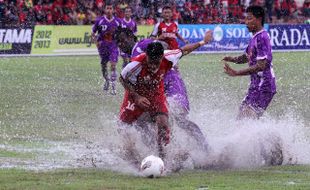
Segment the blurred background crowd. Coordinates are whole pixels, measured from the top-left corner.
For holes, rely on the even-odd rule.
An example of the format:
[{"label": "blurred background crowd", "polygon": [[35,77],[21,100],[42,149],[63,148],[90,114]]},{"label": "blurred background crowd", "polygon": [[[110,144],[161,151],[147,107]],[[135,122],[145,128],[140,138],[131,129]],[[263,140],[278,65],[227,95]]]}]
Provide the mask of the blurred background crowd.
[{"label": "blurred background crowd", "polygon": [[[152,25],[159,20],[164,5],[170,5],[173,9],[174,19],[180,23],[185,24],[189,23],[194,24],[237,23],[243,23],[245,9],[250,5],[260,5],[266,8],[266,23],[305,23],[309,22],[310,12],[310,0],[173,0],[115,0],[115,15],[122,18],[124,15],[124,9],[129,6],[133,11],[133,16],[137,23],[143,25]],[[0,27],[6,26],[37,25],[77,25],[92,24],[96,17],[103,15],[105,0],[0,0]]]}]

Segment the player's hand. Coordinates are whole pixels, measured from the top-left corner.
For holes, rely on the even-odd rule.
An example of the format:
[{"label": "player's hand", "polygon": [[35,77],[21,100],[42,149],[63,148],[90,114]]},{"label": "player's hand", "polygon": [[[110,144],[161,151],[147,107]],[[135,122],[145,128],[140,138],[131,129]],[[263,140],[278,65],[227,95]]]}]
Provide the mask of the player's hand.
[{"label": "player's hand", "polygon": [[209,43],[213,38],[213,32],[214,31],[210,30],[206,32],[203,40],[204,40],[205,43]]},{"label": "player's hand", "polygon": [[222,61],[230,62],[234,62],[235,58],[230,56],[227,56],[223,58]]},{"label": "player's hand", "polygon": [[142,96],[138,96],[137,98],[136,96],[135,103],[136,105],[143,109],[148,109],[150,106],[150,101],[146,98]]},{"label": "player's hand", "polygon": [[224,68],[224,72],[230,76],[234,76],[232,77],[237,76],[238,76],[238,72],[230,67],[229,64],[225,63]]}]

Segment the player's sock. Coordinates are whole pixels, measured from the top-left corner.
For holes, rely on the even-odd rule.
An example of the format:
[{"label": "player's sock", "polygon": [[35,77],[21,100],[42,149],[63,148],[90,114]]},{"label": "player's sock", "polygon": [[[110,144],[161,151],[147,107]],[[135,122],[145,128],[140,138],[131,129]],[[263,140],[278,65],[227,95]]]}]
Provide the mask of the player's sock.
[{"label": "player's sock", "polygon": [[110,83],[110,79],[108,73],[106,69],[102,67],[102,71],[103,77],[105,81],[103,86],[103,90],[105,91],[108,91],[109,89]]},{"label": "player's sock", "polygon": [[110,80],[107,78],[105,81],[104,86],[103,84],[103,89],[104,91],[108,91],[109,89],[110,84]]},{"label": "player's sock", "polygon": [[107,91],[108,89],[109,91],[110,81],[106,80],[104,83],[103,88],[103,90]]},{"label": "player's sock", "polygon": [[115,81],[111,81],[111,92],[109,92],[113,95],[117,95],[116,94]]},{"label": "player's sock", "polygon": [[111,85],[112,89],[111,87],[111,93],[112,95],[116,95],[116,82],[117,74],[115,70],[111,72]]}]

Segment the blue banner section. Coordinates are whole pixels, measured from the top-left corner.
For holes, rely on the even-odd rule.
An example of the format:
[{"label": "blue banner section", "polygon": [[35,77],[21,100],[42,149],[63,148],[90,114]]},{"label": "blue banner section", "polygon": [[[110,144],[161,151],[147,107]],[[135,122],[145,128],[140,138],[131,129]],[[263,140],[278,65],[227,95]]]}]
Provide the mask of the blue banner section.
[{"label": "blue banner section", "polygon": [[271,40],[272,49],[275,50],[302,50],[309,49],[310,51],[310,25],[270,25],[269,30],[268,30]]},{"label": "blue banner section", "polygon": [[[208,30],[213,30],[214,32],[213,38],[213,42],[202,47],[197,50],[200,51],[209,51],[213,52],[220,51],[243,51],[245,50],[250,39],[252,34],[248,32],[246,25],[238,24],[231,25],[179,25],[179,32],[182,36],[184,38],[192,42],[190,43],[200,41],[203,37],[204,33]],[[265,29],[268,30],[268,25],[265,25]],[[181,46],[185,44],[180,43]]]},{"label": "blue banner section", "polygon": [[[240,51],[244,51],[246,48],[249,41],[252,36],[252,34],[248,32],[246,25],[236,24],[231,25],[179,25],[179,32],[182,36],[184,38],[192,42],[190,43],[200,41],[203,37],[204,33],[208,30],[214,30],[213,42],[202,47],[195,51],[198,52],[215,52]],[[310,50],[310,25],[269,25],[267,24],[263,27],[269,32],[272,48],[274,50]],[[181,47],[185,44],[179,41]]]}]

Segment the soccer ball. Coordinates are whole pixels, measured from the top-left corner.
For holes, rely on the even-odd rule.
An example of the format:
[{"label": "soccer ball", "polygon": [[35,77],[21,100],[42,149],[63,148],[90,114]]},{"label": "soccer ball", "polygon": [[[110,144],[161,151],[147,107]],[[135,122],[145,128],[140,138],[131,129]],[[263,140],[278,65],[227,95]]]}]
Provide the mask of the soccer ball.
[{"label": "soccer ball", "polygon": [[151,178],[158,177],[162,176],[164,171],[164,163],[162,159],[156,156],[152,155],[151,155],[144,158],[141,163],[140,170],[143,176]]}]

